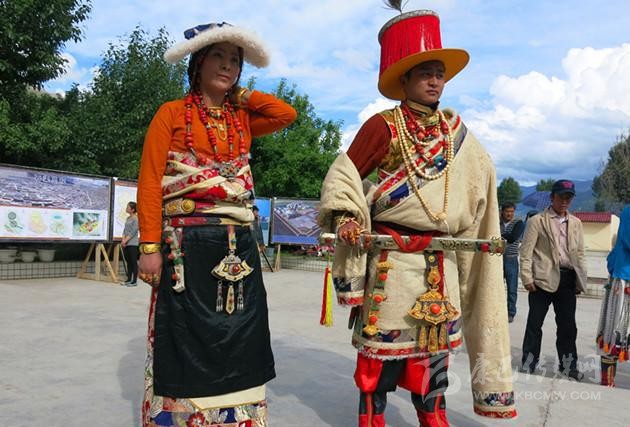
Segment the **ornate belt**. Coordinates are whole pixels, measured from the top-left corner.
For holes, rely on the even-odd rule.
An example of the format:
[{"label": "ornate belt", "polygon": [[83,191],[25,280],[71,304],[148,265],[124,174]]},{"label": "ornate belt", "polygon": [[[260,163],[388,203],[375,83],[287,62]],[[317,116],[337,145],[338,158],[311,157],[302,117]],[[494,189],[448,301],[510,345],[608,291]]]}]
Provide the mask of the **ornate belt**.
[{"label": "ornate belt", "polygon": [[165,202],[163,208],[163,215],[167,217],[193,214],[194,212],[215,207],[217,205],[213,202],[196,200],[185,198],[177,198]]}]

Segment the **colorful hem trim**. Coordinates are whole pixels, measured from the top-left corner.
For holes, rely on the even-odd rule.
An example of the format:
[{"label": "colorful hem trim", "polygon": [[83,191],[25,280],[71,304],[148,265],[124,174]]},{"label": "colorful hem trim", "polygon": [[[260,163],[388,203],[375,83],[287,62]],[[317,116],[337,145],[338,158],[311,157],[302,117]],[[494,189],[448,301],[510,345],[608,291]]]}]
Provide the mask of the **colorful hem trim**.
[{"label": "colorful hem trim", "polygon": [[474,407],[474,412],[479,415],[484,417],[502,419],[509,419],[517,417],[517,413],[516,409],[511,409],[502,411],[488,410],[483,410],[475,406]]},{"label": "colorful hem trim", "polygon": [[370,346],[366,343],[362,343],[353,337],[352,344],[358,351],[366,357],[371,358],[385,360],[391,360],[411,358],[427,358],[433,355],[448,353],[462,344],[462,340],[460,339],[450,342],[450,349],[442,349],[435,352],[421,352],[418,350],[417,343],[413,342],[411,347],[393,349],[389,348],[377,348]]}]

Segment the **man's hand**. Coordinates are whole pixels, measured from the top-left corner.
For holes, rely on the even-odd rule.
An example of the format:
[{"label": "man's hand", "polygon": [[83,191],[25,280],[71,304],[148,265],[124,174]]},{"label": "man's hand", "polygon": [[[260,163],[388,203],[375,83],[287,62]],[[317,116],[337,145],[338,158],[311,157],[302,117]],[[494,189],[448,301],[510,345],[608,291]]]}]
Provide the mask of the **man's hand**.
[{"label": "man's hand", "polygon": [[159,252],[148,254],[141,254],[139,262],[139,273],[138,277],[153,287],[159,286],[162,267],[162,254]]},{"label": "man's hand", "polygon": [[360,237],[362,230],[359,224],[355,221],[348,221],[339,227],[337,231],[337,235],[338,239],[343,241],[346,245],[354,246],[360,244]]},{"label": "man's hand", "polygon": [[524,287],[528,292],[534,292],[536,291],[536,287],[534,283],[528,283],[530,284],[525,284]]}]

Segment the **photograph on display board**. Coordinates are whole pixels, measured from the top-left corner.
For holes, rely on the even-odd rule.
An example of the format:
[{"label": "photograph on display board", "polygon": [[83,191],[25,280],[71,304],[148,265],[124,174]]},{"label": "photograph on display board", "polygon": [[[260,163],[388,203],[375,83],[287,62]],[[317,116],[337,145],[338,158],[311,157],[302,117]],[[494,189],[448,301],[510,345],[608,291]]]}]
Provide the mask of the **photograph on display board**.
[{"label": "photograph on display board", "polygon": [[319,204],[319,200],[279,199],[274,199],[272,207],[273,212],[272,217],[272,244],[288,244],[317,245],[321,230],[317,223],[317,219]]},{"label": "photograph on display board", "polygon": [[113,188],[114,194],[113,213],[112,211],[113,231],[112,236],[113,240],[121,240],[123,234],[125,223],[128,217],[126,209],[129,202],[136,202],[137,192],[137,182],[119,180],[115,179]]},{"label": "photograph on display board", "polygon": [[260,224],[262,231],[265,246],[269,245],[270,226],[271,218],[271,200],[268,198],[255,198],[254,205],[258,207],[259,211],[260,220]]},{"label": "photograph on display board", "polygon": [[73,212],[73,237],[80,238],[87,238],[104,237],[104,226],[102,214],[98,212]]},{"label": "photograph on display board", "polygon": [[0,239],[23,240],[108,240],[110,193],[110,178],[95,177],[38,169],[25,168],[7,165],[0,165]]}]

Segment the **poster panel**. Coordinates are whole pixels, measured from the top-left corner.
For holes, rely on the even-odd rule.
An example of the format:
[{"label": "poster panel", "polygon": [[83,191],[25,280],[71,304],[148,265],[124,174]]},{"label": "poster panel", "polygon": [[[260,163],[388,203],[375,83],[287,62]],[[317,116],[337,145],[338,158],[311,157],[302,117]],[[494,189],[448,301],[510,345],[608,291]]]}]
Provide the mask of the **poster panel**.
[{"label": "poster panel", "polygon": [[126,208],[129,202],[136,202],[137,192],[137,183],[132,181],[125,181],[114,178],[113,183],[114,181],[113,189],[114,195],[112,215],[113,229],[112,236],[113,240],[122,240],[122,236],[126,219],[128,218],[128,214],[126,212]]},{"label": "poster panel", "polygon": [[24,168],[0,164],[0,240],[29,241],[67,240],[72,241],[108,241],[109,235],[110,178],[71,174],[47,170]]},{"label": "poster panel", "polygon": [[279,199],[281,198],[274,198],[272,208],[272,243],[277,244],[292,244],[315,245],[318,243],[318,238],[321,231],[317,223],[317,219],[319,204],[319,200]]},{"label": "poster panel", "polygon": [[260,222],[264,241],[265,246],[269,245],[270,230],[271,216],[271,200],[268,198],[256,198],[254,203],[259,209]]}]

